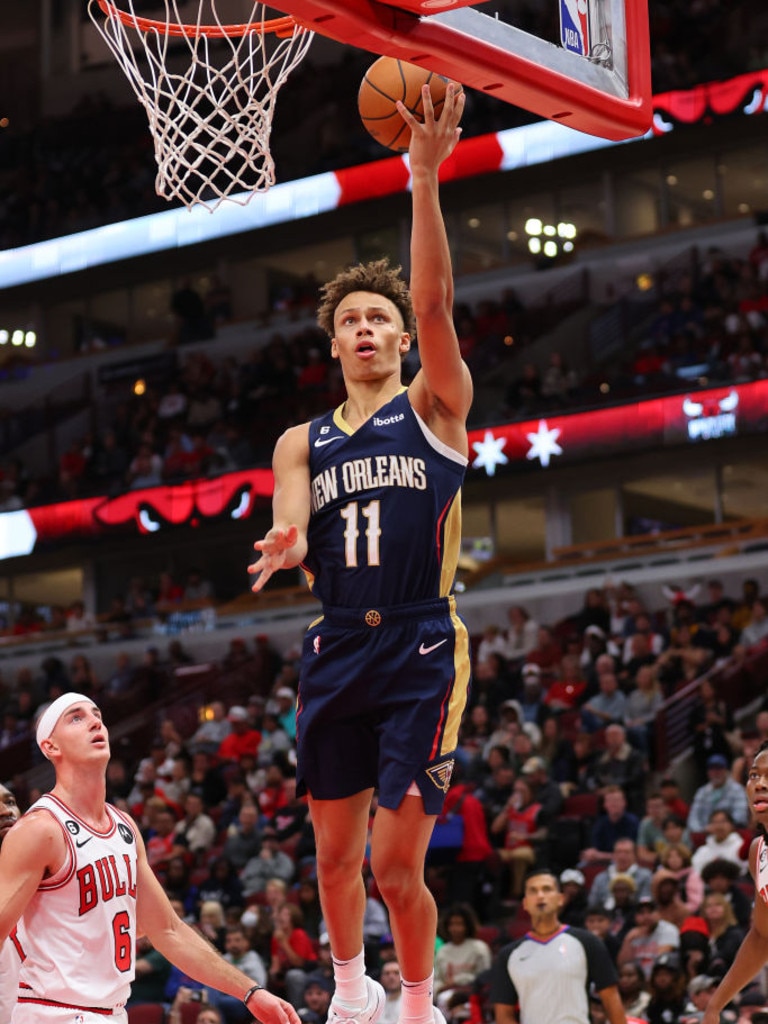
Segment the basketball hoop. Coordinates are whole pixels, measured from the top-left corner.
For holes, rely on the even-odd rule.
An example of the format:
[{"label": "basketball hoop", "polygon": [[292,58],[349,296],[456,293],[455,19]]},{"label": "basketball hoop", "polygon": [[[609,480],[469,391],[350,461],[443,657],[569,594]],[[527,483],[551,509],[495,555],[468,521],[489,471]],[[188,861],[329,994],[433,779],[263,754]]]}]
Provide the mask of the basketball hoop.
[{"label": "basketball hoop", "polygon": [[[157,195],[169,200],[178,199],[189,208],[201,204],[212,212],[225,200],[245,206],[256,192],[267,191],[275,182],[274,163],[269,146],[276,95],[288,76],[306,54],[314,33],[289,16],[266,19],[266,4],[254,2],[247,22],[226,25],[219,17],[216,0],[197,0],[197,22],[184,22],[179,15],[178,0],[159,0],[165,7],[165,20],[137,16],[133,0],[89,0],[89,15],[117,60],[148,116],[158,170],[155,183]],[[204,6],[209,20],[203,21]]]}]

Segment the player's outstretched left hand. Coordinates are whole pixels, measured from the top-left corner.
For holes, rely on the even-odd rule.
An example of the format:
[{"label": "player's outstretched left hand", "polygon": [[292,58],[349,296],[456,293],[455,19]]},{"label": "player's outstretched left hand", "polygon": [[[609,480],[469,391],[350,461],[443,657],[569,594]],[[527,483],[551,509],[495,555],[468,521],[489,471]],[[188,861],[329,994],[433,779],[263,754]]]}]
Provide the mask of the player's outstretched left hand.
[{"label": "player's outstretched left hand", "polygon": [[296,543],[298,539],[298,528],[293,525],[285,529],[274,527],[268,531],[264,538],[254,544],[254,548],[261,553],[261,557],[255,562],[249,565],[247,570],[250,574],[258,576],[251,588],[254,593],[258,593],[274,573],[285,567],[288,552]]},{"label": "player's outstretched left hand", "polygon": [[301,1020],[292,1004],[274,995],[265,989],[261,989],[254,993],[249,1000],[247,1006],[250,1013],[262,1024],[302,1024]]}]

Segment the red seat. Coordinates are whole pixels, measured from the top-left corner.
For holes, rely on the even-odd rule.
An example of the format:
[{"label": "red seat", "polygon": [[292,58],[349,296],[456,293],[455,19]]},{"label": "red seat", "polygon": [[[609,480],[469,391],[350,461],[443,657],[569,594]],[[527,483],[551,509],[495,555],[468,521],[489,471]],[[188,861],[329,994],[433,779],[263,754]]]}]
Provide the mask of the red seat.
[{"label": "red seat", "polygon": [[164,1024],[165,1020],[165,1009],[162,1003],[147,1003],[127,1007],[128,1024]]},{"label": "red seat", "polygon": [[576,793],[566,797],[560,810],[560,816],[566,817],[589,818],[595,818],[599,812],[599,798],[597,794],[593,793]]}]

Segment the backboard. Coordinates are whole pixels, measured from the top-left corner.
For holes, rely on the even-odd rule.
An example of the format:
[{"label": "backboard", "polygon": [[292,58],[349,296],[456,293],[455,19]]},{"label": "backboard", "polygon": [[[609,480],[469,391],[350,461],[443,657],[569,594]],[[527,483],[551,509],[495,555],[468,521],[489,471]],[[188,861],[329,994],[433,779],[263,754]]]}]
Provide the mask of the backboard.
[{"label": "backboard", "polygon": [[379,55],[398,57],[457,80],[464,85],[584,132],[616,141],[641,135],[649,129],[652,116],[649,29],[647,0],[547,0],[560,24],[558,42],[525,31],[503,17],[507,3],[473,3],[463,0],[278,0],[279,9],[318,33]]}]

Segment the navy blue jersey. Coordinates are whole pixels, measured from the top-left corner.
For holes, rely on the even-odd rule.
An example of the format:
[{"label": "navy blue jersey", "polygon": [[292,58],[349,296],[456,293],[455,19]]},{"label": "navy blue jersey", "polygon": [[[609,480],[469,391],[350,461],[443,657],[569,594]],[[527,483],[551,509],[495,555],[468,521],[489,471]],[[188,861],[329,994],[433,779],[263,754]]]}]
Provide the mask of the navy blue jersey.
[{"label": "navy blue jersey", "polygon": [[468,460],[438,439],[414,411],[404,389],[354,432],[341,416],[341,407],[309,423],[311,510],[308,532],[308,553],[303,564],[311,589],[324,605],[340,607],[387,607],[445,597],[451,594],[458,560],[461,530],[460,490]]}]

